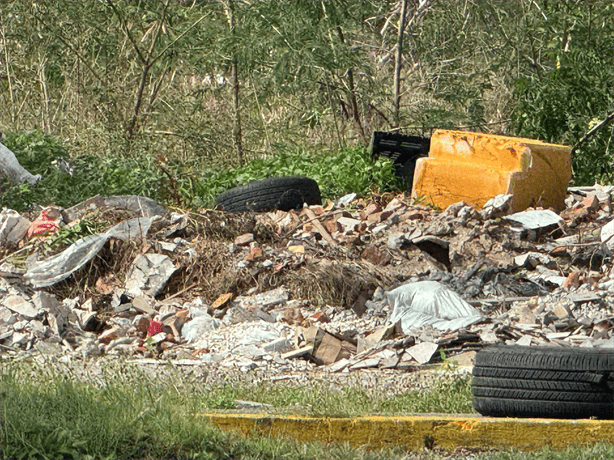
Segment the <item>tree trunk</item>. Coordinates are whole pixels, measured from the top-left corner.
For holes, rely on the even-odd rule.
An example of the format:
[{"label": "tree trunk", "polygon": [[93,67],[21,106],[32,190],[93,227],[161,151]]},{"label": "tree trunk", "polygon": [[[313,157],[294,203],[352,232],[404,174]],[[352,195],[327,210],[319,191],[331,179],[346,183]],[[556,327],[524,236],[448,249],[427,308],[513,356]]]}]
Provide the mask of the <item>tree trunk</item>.
[{"label": "tree trunk", "polygon": [[[350,104],[352,111],[352,116],[357,127],[359,131],[360,138],[363,143],[367,143],[367,138],[360,116],[358,104],[355,90],[355,86],[354,82],[353,71],[350,67],[347,72],[349,94]],[[337,27],[337,30],[341,43],[345,43],[344,36],[341,27]]]},{"label": "tree trunk", "polygon": [[[242,144],[242,136],[240,110],[240,87],[238,73],[238,62],[235,54],[233,53],[231,72],[231,81],[233,97],[234,120],[233,127],[233,142],[235,151],[241,167],[244,163],[244,160]],[[231,36],[235,34],[235,19],[233,7],[231,1],[224,3],[228,19]]]},{"label": "tree trunk", "polygon": [[405,21],[407,6],[407,0],[402,0],[402,4],[399,22],[398,32],[397,49],[394,76],[394,128],[399,128],[400,124],[400,76],[402,65],[402,52],[403,38],[405,27]]}]

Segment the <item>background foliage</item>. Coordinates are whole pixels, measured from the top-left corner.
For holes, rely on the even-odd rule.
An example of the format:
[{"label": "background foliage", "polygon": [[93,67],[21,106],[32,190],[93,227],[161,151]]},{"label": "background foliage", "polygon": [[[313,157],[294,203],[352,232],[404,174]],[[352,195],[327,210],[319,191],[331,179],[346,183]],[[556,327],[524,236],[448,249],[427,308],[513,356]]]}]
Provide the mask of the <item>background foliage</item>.
[{"label": "background foliage", "polygon": [[[327,194],[335,195],[355,186],[364,194],[368,188],[359,176],[342,185],[348,156],[361,163],[368,160],[357,151],[368,144],[372,131],[396,128],[393,79],[402,0],[242,1],[177,1],[100,0],[83,2],[6,0],[0,4],[0,128],[6,135],[3,140],[45,181],[38,187],[1,185],[2,204],[17,207],[45,201],[67,206],[93,193],[143,193],[176,205],[208,205],[217,192],[247,180],[294,170],[314,175],[319,167]],[[433,127],[454,128],[534,137],[546,141],[573,145],[614,110],[614,5],[611,1],[485,0],[409,0],[402,51],[399,126],[402,133],[429,135]],[[612,136],[610,123],[574,151],[575,184],[612,181]],[[76,172],[72,176],[51,163],[61,156],[73,163]],[[315,157],[335,156],[313,166]],[[383,169],[370,162],[367,168]]]}]

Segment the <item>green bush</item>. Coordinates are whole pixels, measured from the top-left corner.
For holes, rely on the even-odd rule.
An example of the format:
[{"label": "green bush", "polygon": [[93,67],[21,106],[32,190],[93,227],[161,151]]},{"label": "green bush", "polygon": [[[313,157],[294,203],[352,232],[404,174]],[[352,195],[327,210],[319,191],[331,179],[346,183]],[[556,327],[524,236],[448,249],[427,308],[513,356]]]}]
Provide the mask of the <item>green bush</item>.
[{"label": "green bush", "polygon": [[[374,189],[385,191],[400,188],[400,181],[395,175],[392,163],[386,157],[374,161],[365,148],[344,149],[337,154],[320,154],[298,150],[290,152],[284,151],[267,160],[255,160],[243,167],[235,169],[207,168],[204,159],[194,158],[184,162],[172,160],[160,165],[143,146],[132,146],[132,150],[127,153],[118,149],[103,156],[83,156],[72,159],[66,148],[58,139],[38,131],[11,133],[6,136],[5,145],[14,152],[22,166],[33,174],[41,174],[42,178],[36,185],[10,183],[6,181],[0,183],[0,205],[20,211],[27,210],[33,205],[53,205],[69,207],[95,195],[141,195],[150,197],[168,205],[179,205],[185,207],[205,207],[214,205],[216,196],[231,188],[270,177],[293,176],[298,175],[310,177],[318,182],[323,198],[335,198],[352,192],[367,196]],[[55,164],[58,158],[67,159],[73,169],[71,174]]]},{"label": "green bush", "polygon": [[[614,62],[606,56],[583,50],[563,53],[559,67],[552,70],[541,78],[537,76],[517,80],[515,86],[515,94],[518,104],[513,114],[513,126],[517,134],[526,137],[535,138],[545,141],[573,146],[594,126],[605,118],[605,114],[614,108]],[[602,129],[593,139],[576,150],[572,158],[572,164],[574,172],[573,182],[577,185],[591,185],[595,183],[611,183],[613,179],[612,160],[614,149],[611,138],[611,130]]]},{"label": "green bush", "polygon": [[[56,138],[38,131],[30,131],[18,133],[8,133],[3,143],[14,152],[21,165],[33,174],[41,174],[42,178],[35,186],[25,183],[16,184],[3,180],[0,184],[0,206],[8,207],[19,211],[28,210],[33,204],[68,207],[98,194],[105,195],[125,195],[130,194],[151,196],[156,199],[160,191],[161,175],[154,163],[144,155],[125,156],[120,152],[111,153],[105,157],[87,156],[72,158],[64,145]],[[54,163],[59,157],[68,161],[73,169],[72,174],[66,171]]]},{"label": "green bush", "polygon": [[256,160],[241,168],[220,171],[206,170],[200,178],[197,193],[203,205],[213,205],[216,196],[231,188],[244,185],[251,181],[265,179],[271,177],[294,176],[306,176],[315,180],[319,185],[323,198],[333,199],[354,192],[360,195],[369,195],[374,189],[385,191],[400,189],[401,185],[399,178],[395,176],[393,164],[386,158],[373,159],[365,148],[347,148],[334,155],[319,154],[301,150],[281,152],[273,158],[265,160]]}]

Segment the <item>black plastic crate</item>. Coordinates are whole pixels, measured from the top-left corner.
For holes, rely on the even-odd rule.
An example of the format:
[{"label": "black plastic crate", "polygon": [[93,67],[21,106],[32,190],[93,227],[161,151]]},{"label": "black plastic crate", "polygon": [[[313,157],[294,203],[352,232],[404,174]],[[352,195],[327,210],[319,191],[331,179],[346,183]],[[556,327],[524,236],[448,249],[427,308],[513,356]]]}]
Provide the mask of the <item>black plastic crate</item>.
[{"label": "black plastic crate", "polygon": [[430,138],[415,136],[404,135],[396,133],[375,131],[372,137],[369,149],[373,157],[383,156],[388,158],[394,163],[395,169],[395,173],[400,177],[404,179],[405,187],[408,191],[412,188],[415,165],[418,158],[427,156],[430,148]]}]

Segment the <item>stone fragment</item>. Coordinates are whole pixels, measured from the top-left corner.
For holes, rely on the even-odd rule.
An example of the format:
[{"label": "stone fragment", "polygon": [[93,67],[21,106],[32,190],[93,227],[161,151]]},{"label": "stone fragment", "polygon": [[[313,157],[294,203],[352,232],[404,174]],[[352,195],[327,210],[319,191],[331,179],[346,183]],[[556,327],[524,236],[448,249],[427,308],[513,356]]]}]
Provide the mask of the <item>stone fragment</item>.
[{"label": "stone fragment", "polygon": [[209,331],[216,329],[220,326],[220,321],[205,313],[204,313],[193,317],[193,318],[184,324],[181,333],[182,337],[189,343],[194,342],[200,339]]},{"label": "stone fragment", "polygon": [[519,345],[526,346],[530,346],[532,343],[532,337],[528,335],[523,335],[521,338],[516,341],[516,344]]},{"label": "stone fragment", "polygon": [[610,247],[614,246],[614,239],[611,237],[614,236],[614,220],[612,220],[601,228],[600,236],[601,242],[606,243]]},{"label": "stone fragment", "polygon": [[125,288],[131,297],[135,297],[143,294],[154,297],[161,293],[170,278],[176,269],[172,261],[168,256],[160,254],[140,254],[135,260],[126,277]]},{"label": "stone fragment", "polygon": [[395,211],[403,207],[404,205],[401,201],[396,198],[395,198],[389,202],[384,209],[384,212],[389,211]]},{"label": "stone fragment", "polygon": [[0,325],[9,325],[13,324],[17,322],[17,318],[15,314],[10,310],[9,309],[4,307],[0,307]]},{"label": "stone fragment", "polygon": [[361,219],[365,220],[366,218],[372,214],[377,212],[381,212],[381,207],[374,203],[371,203],[367,205],[367,206],[361,213]]},{"label": "stone fragment", "polygon": [[356,228],[361,222],[361,221],[357,219],[344,217],[340,217],[337,221],[337,222],[341,227],[341,232],[345,234],[348,233],[353,232]]},{"label": "stone fragment", "polygon": [[262,257],[262,250],[259,246],[255,246],[250,248],[249,252],[246,254],[245,259],[247,261],[253,261],[258,259]]},{"label": "stone fragment", "polygon": [[402,248],[407,241],[405,234],[400,232],[390,232],[388,238],[387,247],[391,250],[398,250]]},{"label": "stone fragment", "polygon": [[351,193],[342,197],[337,200],[336,205],[338,207],[344,207],[348,205],[356,198],[357,194],[355,193]]},{"label": "stone fragment", "polygon": [[437,350],[439,345],[431,342],[423,342],[407,349],[406,351],[420,364],[424,364],[428,363]]},{"label": "stone fragment", "polygon": [[599,200],[596,195],[592,194],[590,194],[582,200],[582,206],[590,210],[591,211],[595,211],[600,208],[599,207]]},{"label": "stone fragment", "polygon": [[562,319],[566,318],[568,317],[570,313],[566,307],[562,304],[558,303],[553,309],[552,311],[556,316],[557,318]]},{"label": "stone fragment", "polygon": [[16,295],[8,295],[3,301],[5,307],[27,319],[33,319],[39,316],[42,312],[34,307],[34,305],[20,296]]},{"label": "stone fragment", "polygon": [[569,298],[575,303],[597,302],[601,300],[601,296],[600,296],[595,292],[576,292],[571,294],[570,294]]},{"label": "stone fragment", "polygon": [[30,221],[20,215],[16,211],[8,209],[3,209],[0,213],[0,247],[15,247],[23,239],[27,232],[30,224]]},{"label": "stone fragment", "polygon": [[515,257],[514,262],[517,267],[527,268],[531,269],[535,268],[538,264],[538,260],[529,253],[523,254]]},{"label": "stone fragment", "polygon": [[558,227],[559,224],[563,222],[563,219],[558,215],[552,211],[548,210],[529,210],[506,216],[504,219],[520,225],[527,230],[546,230]]},{"label": "stone fragment", "polygon": [[254,237],[253,233],[247,233],[237,237],[234,241],[234,243],[238,246],[247,246],[254,241]]},{"label": "stone fragment", "polygon": [[140,295],[135,297],[132,301],[132,306],[137,310],[143,312],[147,314],[151,314],[154,312],[153,305],[154,302],[152,298],[144,295]]},{"label": "stone fragment", "polygon": [[356,370],[363,369],[374,368],[378,367],[380,362],[380,358],[367,358],[361,360],[350,366],[351,371],[352,370]]},{"label": "stone fragment", "polygon": [[350,360],[346,358],[343,358],[328,366],[329,371],[334,373],[339,372],[345,369],[350,364]]}]

